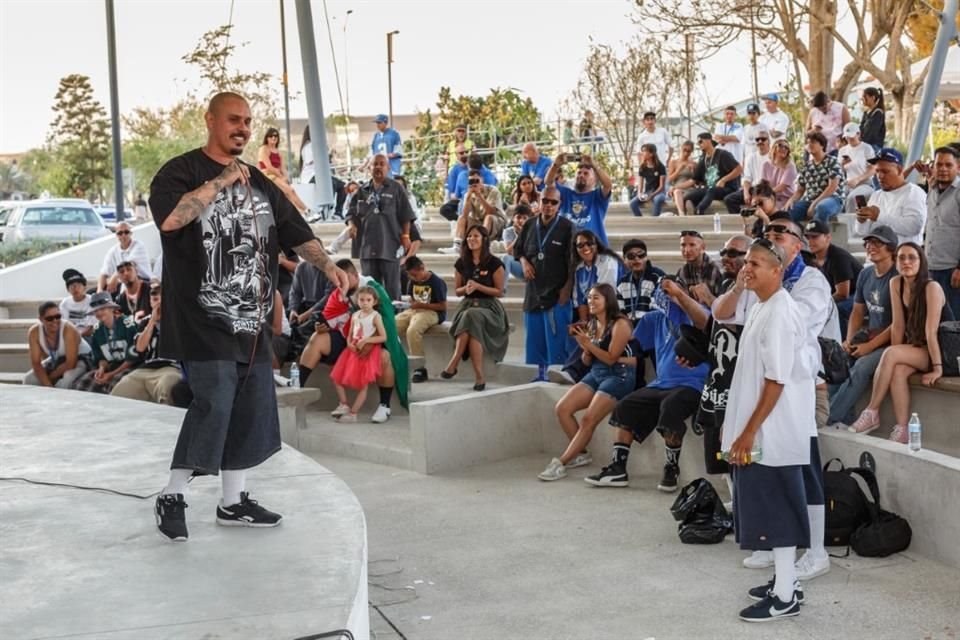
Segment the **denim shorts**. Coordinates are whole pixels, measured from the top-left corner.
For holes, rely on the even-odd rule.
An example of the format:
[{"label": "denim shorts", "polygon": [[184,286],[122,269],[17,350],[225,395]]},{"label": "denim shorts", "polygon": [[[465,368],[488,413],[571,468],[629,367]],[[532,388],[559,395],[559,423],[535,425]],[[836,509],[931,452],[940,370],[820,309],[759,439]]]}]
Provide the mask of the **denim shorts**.
[{"label": "denim shorts", "polygon": [[612,365],[608,365],[598,362],[594,362],[589,372],[580,380],[580,384],[584,384],[596,392],[603,393],[618,401],[634,390],[636,383],[636,367],[621,363],[616,363]]}]

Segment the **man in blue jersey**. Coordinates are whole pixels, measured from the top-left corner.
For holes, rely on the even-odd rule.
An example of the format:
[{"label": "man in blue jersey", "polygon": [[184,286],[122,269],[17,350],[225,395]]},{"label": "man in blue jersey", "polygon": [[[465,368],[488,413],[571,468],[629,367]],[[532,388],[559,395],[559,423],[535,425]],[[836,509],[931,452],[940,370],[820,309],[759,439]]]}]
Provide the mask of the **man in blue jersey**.
[{"label": "man in blue jersey", "polygon": [[534,143],[530,142],[525,144],[522,150],[523,161],[521,163],[520,174],[532,178],[538,191],[543,191],[545,179],[548,171],[552,165],[552,161],[547,157],[539,153],[538,149]]},{"label": "man in blue jersey", "polygon": [[[546,175],[545,182],[548,187],[555,186],[559,190],[561,197],[560,213],[574,224],[576,230],[587,229],[593,232],[605,246],[609,246],[604,223],[612,189],[612,181],[600,166],[596,165],[589,155],[559,153]],[[567,160],[575,160],[579,155],[579,162],[575,178],[574,188],[556,184],[557,177]]]},{"label": "man in blue jersey", "polygon": [[400,135],[396,130],[388,126],[388,117],[384,114],[379,114],[374,118],[378,131],[374,135],[371,144],[371,158],[381,153],[387,157],[389,164],[390,172],[387,177],[391,178],[402,174],[401,162],[402,156],[402,144]]}]

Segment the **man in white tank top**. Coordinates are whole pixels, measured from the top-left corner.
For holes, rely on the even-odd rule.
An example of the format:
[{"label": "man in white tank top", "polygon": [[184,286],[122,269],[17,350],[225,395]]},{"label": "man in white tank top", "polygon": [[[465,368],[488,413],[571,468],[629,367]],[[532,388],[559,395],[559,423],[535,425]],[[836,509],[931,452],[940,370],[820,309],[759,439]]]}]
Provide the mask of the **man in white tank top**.
[{"label": "man in white tank top", "polygon": [[63,318],[56,302],[48,301],[41,304],[39,308],[39,323],[29,329],[28,336],[31,370],[25,374],[24,384],[38,386],[52,386],[63,389],[69,389],[74,381],[87,371],[87,361],[81,357],[91,353],[90,345],[82,339],[77,329]]}]

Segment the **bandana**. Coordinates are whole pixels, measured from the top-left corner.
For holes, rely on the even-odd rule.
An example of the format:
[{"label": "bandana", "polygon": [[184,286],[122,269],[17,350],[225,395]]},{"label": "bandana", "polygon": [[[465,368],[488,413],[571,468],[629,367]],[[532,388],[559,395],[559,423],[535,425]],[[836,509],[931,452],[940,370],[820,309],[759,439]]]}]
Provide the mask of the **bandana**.
[{"label": "bandana", "polygon": [[782,280],[784,288],[789,292],[792,291],[793,287],[801,277],[806,265],[801,254],[798,254],[791,264],[785,269]]}]

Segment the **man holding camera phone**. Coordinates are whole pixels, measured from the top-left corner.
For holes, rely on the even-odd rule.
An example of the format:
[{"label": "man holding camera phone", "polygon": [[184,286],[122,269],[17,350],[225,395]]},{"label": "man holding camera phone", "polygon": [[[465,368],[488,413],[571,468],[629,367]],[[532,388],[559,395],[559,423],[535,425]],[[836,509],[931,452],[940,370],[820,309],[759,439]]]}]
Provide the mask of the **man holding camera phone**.
[{"label": "man holding camera phone", "polygon": [[461,213],[457,221],[453,246],[448,248],[441,248],[439,253],[459,255],[467,230],[474,225],[479,225],[486,228],[492,241],[499,238],[507,222],[506,216],[503,210],[501,193],[497,187],[484,184],[482,172],[471,168],[468,175],[468,187],[463,197]]},{"label": "man holding camera phone", "polygon": [[855,229],[856,234],[864,237],[878,225],[888,225],[898,235],[898,243],[914,242],[922,246],[927,213],[925,194],[919,187],[906,181],[904,175],[902,154],[894,148],[882,148],[875,157],[867,161],[875,167],[875,172],[881,188],[870,196],[866,206],[858,205]]},{"label": "man holding camera phone", "polygon": [[[546,185],[558,189],[561,201],[559,213],[573,223],[577,231],[584,229],[592,231],[605,246],[609,246],[605,226],[605,220],[612,190],[612,181],[602,168],[594,164],[590,155],[582,154],[560,153],[547,173],[545,181]],[[574,188],[557,184],[556,179],[565,163],[578,163]]]}]

